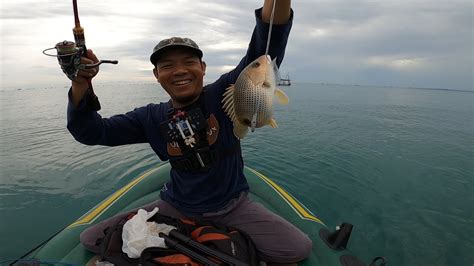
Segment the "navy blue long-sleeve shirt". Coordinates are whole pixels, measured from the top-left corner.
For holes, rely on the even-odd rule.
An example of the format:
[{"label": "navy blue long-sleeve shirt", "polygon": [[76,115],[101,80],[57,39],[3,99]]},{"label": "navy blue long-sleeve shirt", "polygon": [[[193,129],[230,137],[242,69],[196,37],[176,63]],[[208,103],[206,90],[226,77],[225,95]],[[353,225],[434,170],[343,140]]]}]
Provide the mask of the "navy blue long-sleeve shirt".
[{"label": "navy blue long-sleeve shirt", "polygon": [[[106,118],[102,118],[98,113],[88,108],[89,97],[84,97],[76,108],[69,99],[68,110],[68,129],[75,139],[83,144],[113,146],[138,143],[148,143],[161,160],[165,161],[170,159],[167,152],[167,141],[160,133],[160,124],[168,119],[167,111],[172,107],[169,101],[141,107],[127,113]],[[170,173],[170,179],[161,190],[161,198],[169,203],[182,212],[189,214],[199,214],[216,211],[222,208],[232,199],[238,197],[240,193],[250,189],[243,173],[243,160],[240,152],[220,159],[214,166],[207,171],[201,172],[192,172],[172,169]],[[224,150],[234,146],[238,141],[233,132],[233,124],[222,108],[222,100],[225,89],[235,82],[241,71],[250,63],[265,52],[269,26],[261,20],[261,8],[255,11],[257,21],[247,52],[235,69],[223,75],[213,83],[205,86],[205,103],[207,112],[215,117],[218,125],[217,140],[213,145],[219,150]],[[281,65],[293,19],[293,11],[291,15],[289,22],[283,25],[273,25],[269,53],[272,58],[277,58],[277,65]]]}]

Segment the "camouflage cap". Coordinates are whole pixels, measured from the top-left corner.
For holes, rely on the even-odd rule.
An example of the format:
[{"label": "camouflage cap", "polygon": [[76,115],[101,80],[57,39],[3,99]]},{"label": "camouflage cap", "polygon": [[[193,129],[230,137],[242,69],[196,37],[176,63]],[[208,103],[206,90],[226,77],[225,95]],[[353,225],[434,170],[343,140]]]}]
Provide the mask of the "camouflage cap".
[{"label": "camouflage cap", "polygon": [[169,48],[174,47],[184,47],[191,48],[190,50],[194,52],[199,58],[202,58],[203,54],[196,43],[192,40],[188,38],[174,37],[170,37],[172,38],[165,39],[159,42],[154,48],[152,53],[150,57],[150,60],[153,65],[156,65],[157,61],[162,54]]}]

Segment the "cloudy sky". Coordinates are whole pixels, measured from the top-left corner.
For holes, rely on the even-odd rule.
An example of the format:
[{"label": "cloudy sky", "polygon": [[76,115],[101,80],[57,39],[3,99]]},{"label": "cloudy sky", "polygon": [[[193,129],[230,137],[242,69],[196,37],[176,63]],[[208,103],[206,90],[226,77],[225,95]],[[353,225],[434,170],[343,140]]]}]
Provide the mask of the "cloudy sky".
[{"label": "cloudy sky", "polygon": [[[473,90],[473,1],[439,0],[399,0],[379,1],[333,0],[329,1],[305,0],[293,0],[295,17],[285,59],[280,69],[283,75],[289,72],[294,82],[336,83]],[[95,82],[155,82],[148,59],[153,46],[161,39],[172,36],[186,36],[195,40],[201,47],[208,66],[206,81],[210,82],[236,64],[244,53],[254,25],[253,10],[261,6],[263,1],[216,0],[212,1],[178,0],[174,1],[160,0],[125,1],[121,0],[78,0],[81,23],[85,30],[87,45],[102,59],[116,59],[121,62],[117,65],[103,65]],[[65,39],[73,41],[72,30],[74,24],[71,0],[2,0],[0,7],[0,25],[1,29],[0,46],[0,76],[1,88],[65,86],[69,84],[59,69],[55,58],[43,56],[41,51]]]}]

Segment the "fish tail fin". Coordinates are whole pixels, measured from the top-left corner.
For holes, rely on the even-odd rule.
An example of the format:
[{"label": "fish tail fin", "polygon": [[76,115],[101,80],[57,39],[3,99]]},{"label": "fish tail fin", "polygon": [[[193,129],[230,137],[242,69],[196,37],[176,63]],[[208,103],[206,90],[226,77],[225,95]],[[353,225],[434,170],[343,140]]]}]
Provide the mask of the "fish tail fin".
[{"label": "fish tail fin", "polygon": [[269,123],[272,128],[278,128],[278,126],[275,119],[272,118]]},{"label": "fish tail fin", "polygon": [[247,126],[242,124],[237,120],[235,112],[234,103],[234,92],[235,88],[233,83],[231,86],[227,88],[223,95],[224,97],[222,101],[224,110],[227,114],[233,123],[234,128],[233,131],[235,136],[240,139],[244,138],[247,134],[248,128]]},{"label": "fish tail fin", "polygon": [[225,111],[231,120],[231,121],[235,123],[236,122],[236,118],[234,106],[234,84],[231,84],[230,87],[227,88],[223,95],[223,101],[222,99],[223,107],[224,111]]},{"label": "fish tail fin", "polygon": [[277,88],[275,90],[275,95],[279,104],[286,105],[289,103],[289,99],[288,97],[281,89]]},{"label": "fish tail fin", "polygon": [[248,131],[248,127],[247,126],[240,123],[241,122],[235,121],[233,125],[234,125],[234,129],[233,130],[234,134],[237,138],[241,139],[245,137]]}]

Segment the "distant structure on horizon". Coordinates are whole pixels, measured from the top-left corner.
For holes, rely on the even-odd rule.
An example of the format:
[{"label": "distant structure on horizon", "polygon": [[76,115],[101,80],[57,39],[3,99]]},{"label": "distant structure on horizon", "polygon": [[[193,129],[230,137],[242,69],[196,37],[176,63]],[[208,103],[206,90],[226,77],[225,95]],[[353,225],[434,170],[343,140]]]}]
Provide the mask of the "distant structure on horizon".
[{"label": "distant structure on horizon", "polygon": [[286,78],[280,78],[280,79],[277,85],[282,86],[291,86],[291,82],[290,78],[289,73],[287,73]]}]

